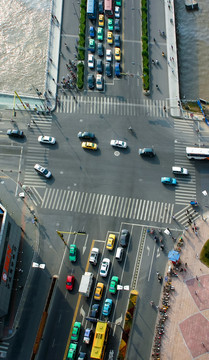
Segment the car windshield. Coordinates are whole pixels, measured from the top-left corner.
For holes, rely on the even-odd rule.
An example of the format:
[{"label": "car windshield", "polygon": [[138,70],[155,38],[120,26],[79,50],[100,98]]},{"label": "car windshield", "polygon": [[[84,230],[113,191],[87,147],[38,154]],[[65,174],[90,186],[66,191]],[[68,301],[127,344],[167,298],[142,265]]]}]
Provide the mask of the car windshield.
[{"label": "car windshield", "polygon": [[47,175],[48,174],[48,170],[46,169],[44,169],[43,172],[44,175]]}]

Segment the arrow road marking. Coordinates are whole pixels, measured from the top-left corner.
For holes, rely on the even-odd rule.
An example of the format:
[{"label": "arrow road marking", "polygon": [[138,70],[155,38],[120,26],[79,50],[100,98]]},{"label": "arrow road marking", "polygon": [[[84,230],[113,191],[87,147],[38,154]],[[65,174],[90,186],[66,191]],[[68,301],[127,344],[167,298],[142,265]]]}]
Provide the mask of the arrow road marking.
[{"label": "arrow road marking", "polygon": [[82,317],[82,325],[83,327],[83,323],[85,319],[86,313],[83,308],[83,305],[80,309],[80,314]]},{"label": "arrow road marking", "polygon": [[150,247],[148,245],[147,247],[148,257],[150,253]]},{"label": "arrow road marking", "polygon": [[120,325],[122,321],[123,317],[121,312],[121,316],[117,319],[115,320],[115,324],[118,325]]}]

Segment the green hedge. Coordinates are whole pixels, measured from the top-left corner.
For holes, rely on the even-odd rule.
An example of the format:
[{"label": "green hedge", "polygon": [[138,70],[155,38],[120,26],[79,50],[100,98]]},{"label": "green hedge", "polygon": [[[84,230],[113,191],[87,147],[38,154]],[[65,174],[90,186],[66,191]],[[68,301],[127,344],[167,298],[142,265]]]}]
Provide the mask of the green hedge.
[{"label": "green hedge", "polygon": [[77,66],[77,87],[78,89],[82,89],[84,84],[84,65],[83,63],[79,63]]},{"label": "green hedge", "polygon": [[147,0],[142,0],[141,3],[142,24],[142,52],[143,72],[143,89],[147,91],[149,90],[149,85],[150,87],[149,80],[149,50],[148,33],[148,29],[147,10]]},{"label": "green hedge", "polygon": [[[78,50],[78,60],[85,60],[85,42],[86,22],[86,0],[81,0],[80,9],[80,20],[79,31]],[[82,88],[83,90],[84,82],[84,65],[83,63],[79,63],[77,66],[77,88],[81,90]]]}]

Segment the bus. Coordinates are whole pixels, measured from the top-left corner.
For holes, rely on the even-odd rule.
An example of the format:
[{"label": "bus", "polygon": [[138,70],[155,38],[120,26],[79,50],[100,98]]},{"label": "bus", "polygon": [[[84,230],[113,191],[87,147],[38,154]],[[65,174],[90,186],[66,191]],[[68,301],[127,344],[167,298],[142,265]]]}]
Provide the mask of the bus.
[{"label": "bus", "polygon": [[114,9],[114,3],[113,5],[114,0],[104,0],[104,10],[105,14],[109,17],[113,17],[114,16],[114,12],[113,7]]},{"label": "bus", "polygon": [[96,19],[96,1],[98,0],[87,0],[87,14],[89,19]]},{"label": "bus", "polygon": [[188,159],[205,160],[205,159],[209,160],[209,148],[193,147],[186,147],[186,155]]},{"label": "bus", "polygon": [[96,360],[103,360],[105,355],[106,346],[108,338],[110,328],[108,323],[106,322],[104,322],[98,321],[97,324],[94,337],[93,343],[91,351],[90,358]]}]

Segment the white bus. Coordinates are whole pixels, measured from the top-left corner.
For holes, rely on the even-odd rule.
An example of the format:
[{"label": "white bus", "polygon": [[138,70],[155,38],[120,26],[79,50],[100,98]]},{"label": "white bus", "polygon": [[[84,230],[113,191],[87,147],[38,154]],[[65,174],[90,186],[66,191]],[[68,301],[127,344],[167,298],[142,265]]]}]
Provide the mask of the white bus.
[{"label": "white bus", "polygon": [[188,159],[205,160],[205,159],[209,160],[209,148],[193,147],[186,147],[186,154]]}]

